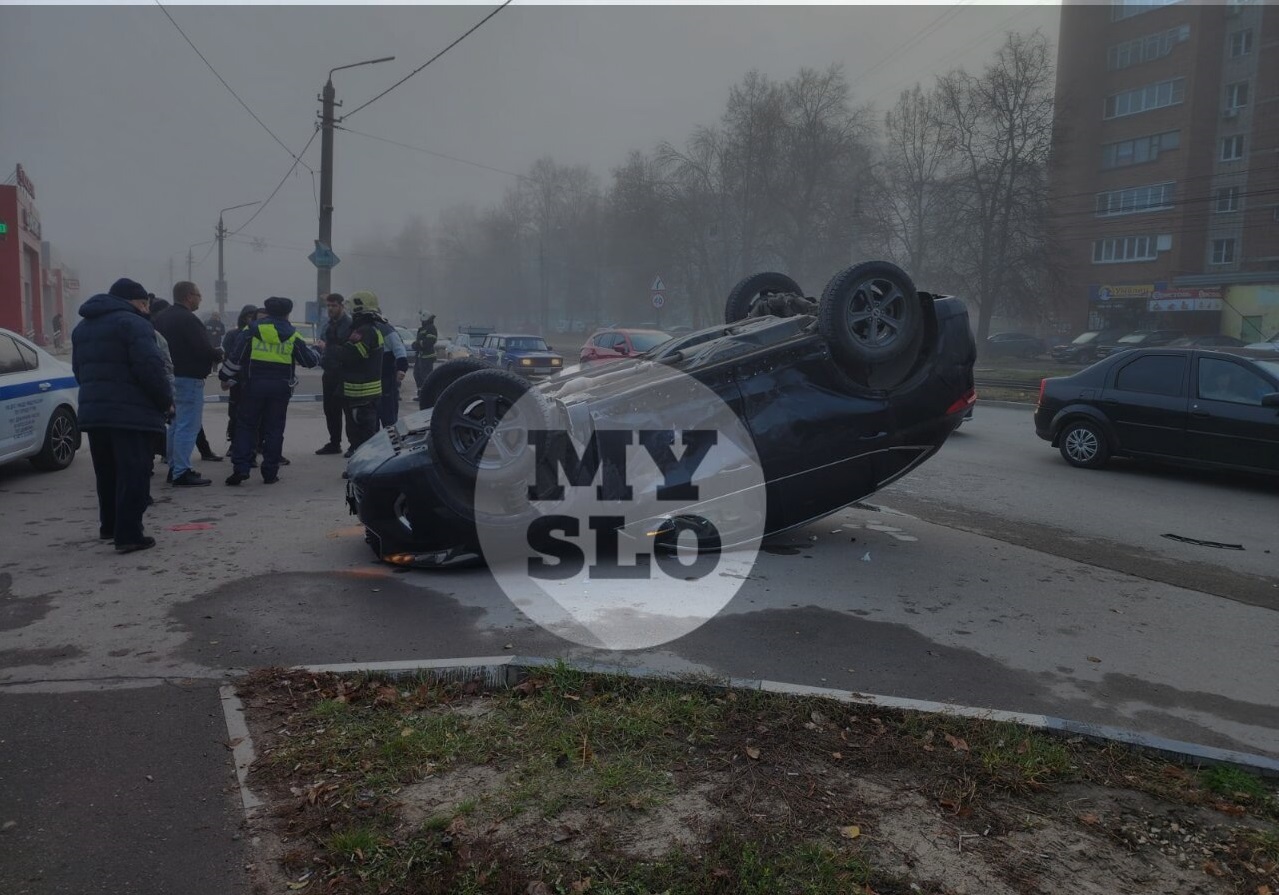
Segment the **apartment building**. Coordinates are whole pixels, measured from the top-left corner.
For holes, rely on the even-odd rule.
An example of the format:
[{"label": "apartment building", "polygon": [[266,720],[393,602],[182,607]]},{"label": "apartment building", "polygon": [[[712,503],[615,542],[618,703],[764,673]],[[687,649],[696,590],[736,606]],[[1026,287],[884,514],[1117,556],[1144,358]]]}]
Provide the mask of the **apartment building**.
[{"label": "apartment building", "polygon": [[1260,3],[1199,4],[1164,0],[1113,1],[1109,4],[1067,2],[1062,6],[1058,58],[1052,189],[1063,279],[1057,301],[1059,316],[1078,328],[1103,326],[1175,328],[1190,332],[1221,332],[1256,340],[1279,328],[1279,5]]}]

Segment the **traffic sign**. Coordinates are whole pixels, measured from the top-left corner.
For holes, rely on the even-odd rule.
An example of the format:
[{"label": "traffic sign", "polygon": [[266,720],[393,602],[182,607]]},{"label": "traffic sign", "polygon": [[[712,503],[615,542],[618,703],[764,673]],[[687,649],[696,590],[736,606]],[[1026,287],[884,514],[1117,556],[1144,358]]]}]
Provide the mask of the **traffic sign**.
[{"label": "traffic sign", "polygon": [[665,291],[665,287],[662,279],[660,275],[657,275],[654,280],[651,287],[651,291],[654,293],[661,293]]},{"label": "traffic sign", "polygon": [[652,304],[655,309],[661,309],[664,305],[665,300],[664,295],[660,292],[654,292],[652,298]]},{"label": "traffic sign", "polygon": [[339,264],[340,260],[329,246],[325,245],[318,240],[314,240],[316,249],[307,257],[316,268],[327,268],[331,269]]}]

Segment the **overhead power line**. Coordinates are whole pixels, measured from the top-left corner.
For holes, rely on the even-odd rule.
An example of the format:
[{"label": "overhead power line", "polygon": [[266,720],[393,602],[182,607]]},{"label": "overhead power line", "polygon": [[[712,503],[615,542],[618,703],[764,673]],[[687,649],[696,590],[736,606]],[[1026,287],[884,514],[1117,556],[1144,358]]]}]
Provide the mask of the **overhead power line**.
[{"label": "overhead power line", "polygon": [[284,176],[267,198],[244,223],[234,230],[230,231],[228,235],[233,235],[237,234],[251,223],[269,204],[295,170],[320,130],[316,128],[313,132],[311,137]]},{"label": "overhead power line", "polygon": [[464,40],[512,2],[512,0],[506,0],[502,4],[494,9],[475,25],[418,68],[380,93],[355,108],[339,120],[345,120],[384,96],[426,68]]},{"label": "overhead power line", "polygon": [[186,41],[214,75],[239,103],[266,132],[294,159],[300,161],[300,157],[293,152],[262,120],[245,102],[218,72],[191,40],[160,1],[156,0],[157,5]]}]

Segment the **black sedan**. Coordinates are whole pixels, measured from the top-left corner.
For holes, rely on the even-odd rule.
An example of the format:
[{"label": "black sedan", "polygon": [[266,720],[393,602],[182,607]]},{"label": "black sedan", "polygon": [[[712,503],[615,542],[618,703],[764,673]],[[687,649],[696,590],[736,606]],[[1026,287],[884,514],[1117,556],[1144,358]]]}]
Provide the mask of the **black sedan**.
[{"label": "black sedan", "polygon": [[1120,352],[1072,376],[1044,379],[1034,417],[1037,435],[1059,449],[1064,459],[1073,466],[1094,469],[1104,466],[1112,456],[1136,457],[1260,473],[1279,474],[1279,359],[1248,349],[1216,349],[1156,348]]},{"label": "black sedan", "polygon": [[1022,333],[1009,332],[994,334],[987,339],[982,355],[986,358],[1014,357],[1019,358],[1032,358],[1046,353],[1047,347],[1043,340],[1035,336]]},{"label": "black sedan", "polygon": [[[635,385],[659,391],[689,377],[715,392],[749,434],[761,470],[766,508],[765,534],[775,533],[832,514],[906,474],[938,451],[975,401],[973,367],[976,351],[965,308],[960,299],[917,291],[906,273],[886,262],[868,262],[851,267],[832,279],[819,299],[808,298],[790,278],[769,272],[746,278],[728,296],[725,324],[674,339],[644,354],[534,383],[465,358],[438,366],[421,390],[423,410],[384,430],[356,451],[348,465],[348,500],[378,557],[403,566],[435,567],[476,560],[483,555],[475,520],[487,437],[501,452],[529,451],[527,445],[500,445],[499,419],[532,393],[548,418],[571,430],[573,439],[586,444],[597,421],[624,414],[636,400]],[[702,410],[673,401],[663,408],[661,426],[685,428]]]},{"label": "black sedan", "polygon": [[1111,329],[1093,330],[1082,333],[1067,344],[1054,346],[1050,352],[1053,359],[1063,363],[1091,363],[1100,357],[1103,349],[1108,350],[1122,337],[1127,334],[1128,330],[1112,328]]},{"label": "black sedan", "polygon": [[1182,338],[1184,334],[1180,331],[1172,330],[1139,330],[1120,337],[1113,345],[1105,345],[1099,346],[1096,353],[1100,357],[1105,357],[1113,353],[1141,348],[1162,347]]}]

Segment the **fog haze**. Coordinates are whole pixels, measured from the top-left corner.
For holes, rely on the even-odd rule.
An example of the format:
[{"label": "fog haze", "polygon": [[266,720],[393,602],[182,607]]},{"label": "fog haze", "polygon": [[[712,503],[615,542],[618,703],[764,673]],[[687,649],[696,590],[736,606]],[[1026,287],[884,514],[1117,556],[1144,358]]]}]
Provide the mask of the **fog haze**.
[{"label": "fog haze", "polygon": [[[807,67],[843,64],[857,103],[886,108],[903,88],[960,65],[980,69],[1006,30],[1039,30],[1055,41],[1057,6],[968,6],[940,19],[950,7],[523,7],[513,4],[423,72],[345,122],[359,131],[516,173],[547,154],[562,164],[588,164],[604,183],[632,149],[649,150],[662,139],[681,145],[696,125],[716,123],[732,86],[752,68],[782,80]],[[194,243],[195,274],[211,310],[217,257],[208,250],[220,208],[267,198],[293,161],[228,93],[157,6],[103,8],[3,7],[0,12],[0,163],[7,174],[21,162],[33,182],[45,232],[62,262],[79,271],[84,299],[120,275],[136,278],[159,294],[185,273],[187,248]],[[319,92],[331,67],[394,54],[392,63],[338,72],[333,78],[346,113],[411,71],[481,19],[490,7],[174,7],[168,11],[223,78],[293,152],[300,152],[314,131]],[[449,205],[497,203],[515,177],[339,131],[336,136],[334,247],[339,256],[361,238],[395,235],[412,214],[432,223]],[[227,226],[268,243],[260,253],[239,242],[228,244],[226,266],[231,308],[275,293],[310,300],[316,276],[305,256],[316,236],[320,156],[317,137],[299,165],[267,207],[245,226],[254,209],[227,212]],[[354,291],[340,264],[332,276],[335,290]],[[388,295],[392,308],[415,306]]]}]

